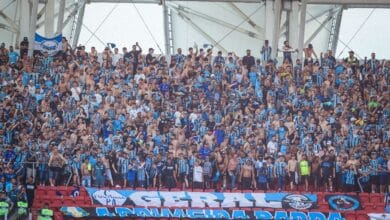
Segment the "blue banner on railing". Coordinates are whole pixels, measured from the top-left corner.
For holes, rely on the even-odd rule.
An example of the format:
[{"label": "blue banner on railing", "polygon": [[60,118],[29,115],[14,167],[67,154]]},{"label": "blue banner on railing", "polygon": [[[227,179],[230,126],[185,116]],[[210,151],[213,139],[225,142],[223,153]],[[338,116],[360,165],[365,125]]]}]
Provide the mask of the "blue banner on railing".
[{"label": "blue banner on railing", "polygon": [[190,207],[203,208],[224,208],[247,207],[254,208],[258,207],[269,208],[283,208],[301,210],[311,209],[317,207],[317,195],[313,194],[300,194],[278,193],[232,193],[210,192],[167,191],[145,191],[101,189],[95,188],[86,188],[87,191],[92,200],[93,204],[105,206],[124,206],[147,207],[181,207],[186,208]]},{"label": "blue banner on railing", "polygon": [[46,38],[36,33],[35,35],[35,39],[34,50],[38,50],[42,52],[48,52],[49,56],[53,56],[57,54],[58,52],[62,50],[62,34],[57,35],[56,37],[50,38]]},{"label": "blue banner on railing", "polygon": [[62,207],[60,210],[64,216],[76,218],[83,218],[87,219],[92,218],[125,218],[172,218],[183,219],[181,218],[190,219],[252,219],[271,220],[293,219],[316,220],[345,220],[341,213],[335,212],[323,213],[325,212],[311,212],[293,211],[289,212],[283,211],[279,211],[271,212],[263,210],[254,210],[252,211],[236,209],[211,209],[207,208],[203,209],[179,208],[172,209],[168,208],[139,208],[117,207],[90,207],[86,208],[76,207]]},{"label": "blue banner on railing", "polygon": [[359,197],[354,195],[336,194],[329,194],[331,195],[326,195],[325,198],[329,205],[330,210],[345,211],[351,211],[360,210],[361,208],[361,203]]}]

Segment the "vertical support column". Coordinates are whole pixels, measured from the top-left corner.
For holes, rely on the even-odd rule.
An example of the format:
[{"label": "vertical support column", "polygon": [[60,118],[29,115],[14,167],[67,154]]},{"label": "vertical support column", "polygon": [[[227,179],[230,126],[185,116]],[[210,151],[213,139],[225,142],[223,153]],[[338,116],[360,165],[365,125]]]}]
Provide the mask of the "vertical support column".
[{"label": "vertical support column", "polygon": [[48,0],[46,1],[45,14],[45,36],[51,38],[49,37],[53,37],[54,33],[54,16],[55,4],[55,0]]},{"label": "vertical support column", "polygon": [[37,17],[39,0],[32,0],[31,15],[30,19],[30,23],[29,30],[30,30],[29,35],[29,42],[28,55],[30,58],[33,54],[33,51],[35,39],[36,25],[37,21]]},{"label": "vertical support column", "polygon": [[80,34],[83,21],[84,14],[85,10],[86,1],[83,1],[79,3],[83,5],[80,5],[79,8],[80,8],[78,13],[76,27],[73,37],[72,48],[76,48]]},{"label": "vertical support column", "polygon": [[301,3],[300,10],[300,19],[299,32],[298,49],[298,57],[296,58],[302,59],[302,58],[304,43],[306,18],[306,10],[307,6],[306,1],[302,1]]},{"label": "vertical support column", "polygon": [[[19,45],[18,44],[20,35],[20,31],[18,29],[17,32],[12,32],[12,36],[11,41],[13,45],[14,43],[14,49],[19,49]],[[15,12],[14,11],[13,21],[15,22],[17,21],[17,17],[20,12],[20,10],[19,1],[14,2],[16,3]],[[17,24],[19,25],[18,22]]]},{"label": "vertical support column", "polygon": [[[18,0],[20,13],[19,14],[19,28],[16,41],[17,47],[15,48],[19,48],[19,44],[25,36],[26,37],[30,38],[30,8],[29,1],[23,0]],[[30,43],[32,39],[29,39]]]},{"label": "vertical support column", "polygon": [[331,49],[334,55],[336,54],[336,51],[339,39],[339,36],[341,24],[343,12],[343,7],[338,11],[336,19],[335,27],[333,31],[333,37],[330,50]]},{"label": "vertical support column", "polygon": [[289,26],[287,35],[290,43],[294,48],[298,46],[299,33],[297,30],[297,29],[299,26],[299,2],[297,1],[293,1],[291,11],[289,12],[288,21]]},{"label": "vertical support column", "polygon": [[[281,0],[267,0],[266,3],[266,28],[265,33],[266,39],[268,39],[272,48],[273,48],[273,51],[277,51],[279,38],[279,34],[281,16],[281,12],[282,4]],[[274,56],[277,56],[276,52]]]},{"label": "vertical support column", "polygon": [[166,1],[164,0],[162,1],[163,13],[163,17],[164,33],[165,51],[166,58],[169,59],[171,54],[171,48],[170,35],[169,18],[168,10],[169,10],[166,4]]},{"label": "vertical support column", "polygon": [[63,26],[64,15],[65,9],[65,0],[59,0],[60,2],[58,3],[60,3],[59,7],[58,12],[57,24],[56,35],[62,32]]}]

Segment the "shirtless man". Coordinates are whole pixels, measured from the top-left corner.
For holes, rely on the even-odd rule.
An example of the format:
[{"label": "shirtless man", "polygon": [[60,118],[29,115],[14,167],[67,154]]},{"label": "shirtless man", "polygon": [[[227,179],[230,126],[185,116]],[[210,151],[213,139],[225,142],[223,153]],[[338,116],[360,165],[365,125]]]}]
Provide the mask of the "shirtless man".
[{"label": "shirtless man", "polygon": [[296,159],[296,155],[294,154],[292,154],[290,159],[288,160],[287,167],[288,175],[290,183],[290,187],[293,192],[294,188],[294,185],[298,184],[294,181],[296,181],[297,169],[297,165],[298,163]]},{"label": "shirtless man", "polygon": [[207,134],[205,134],[203,140],[207,142],[205,143],[209,146],[214,146],[215,137],[214,136],[212,130],[209,130]]},{"label": "shirtless man", "polygon": [[236,175],[237,173],[238,157],[237,153],[233,151],[230,154],[229,160],[227,165],[227,169],[230,180],[230,185],[231,189],[236,189],[235,185]]},{"label": "shirtless man", "polygon": [[312,44],[308,44],[308,47],[303,49],[304,54],[305,56],[304,65],[306,66],[308,63],[313,61],[313,57],[312,57],[314,54],[315,59],[318,59],[317,55],[314,50]]},{"label": "shirtless man", "polygon": [[245,163],[241,169],[240,176],[240,180],[242,188],[243,189],[250,189],[252,184],[254,185],[254,183],[253,183],[255,179],[254,176],[254,169],[252,163],[252,162],[249,158]]},{"label": "shirtless man", "polygon": [[82,165],[81,166],[82,181],[82,185],[85,187],[90,187],[91,185],[91,171],[92,169],[88,159],[84,159],[84,161]]},{"label": "shirtless man", "polygon": [[217,148],[215,153],[215,157],[216,157],[218,172],[219,170],[220,174],[223,178],[222,188],[226,188],[226,171],[228,160],[225,153],[226,153],[223,149],[219,148]]}]

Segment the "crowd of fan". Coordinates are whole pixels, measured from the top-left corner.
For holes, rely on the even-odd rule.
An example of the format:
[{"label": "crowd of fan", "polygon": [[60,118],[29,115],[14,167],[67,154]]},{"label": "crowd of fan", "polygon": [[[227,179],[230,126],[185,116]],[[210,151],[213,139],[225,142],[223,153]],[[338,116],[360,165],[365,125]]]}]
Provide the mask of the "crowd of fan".
[{"label": "crowd of fan", "polygon": [[[193,47],[185,55],[180,48],[170,59],[155,55],[152,47],[145,54],[137,42],[130,50],[106,49],[100,54],[92,47],[89,52],[84,46],[71,49],[64,37],[62,51],[55,56],[37,53],[31,58],[27,56],[28,38],[20,44],[20,54],[2,44],[0,50],[0,151],[0,187],[15,201],[23,193],[25,184],[50,185],[117,186],[124,187],[191,188],[286,190],[297,190],[297,184],[308,190],[319,190],[320,184],[330,191],[357,191],[359,185],[367,192],[388,192],[390,167],[389,130],[390,105],[389,100],[390,61],[379,61],[373,53],[370,59],[358,60],[352,50],[347,58],[336,60],[330,51],[317,56],[311,44],[303,50],[306,59],[293,61],[291,54],[297,52],[286,41],[281,49],[273,50],[266,41],[256,60],[249,49],[244,57],[238,57],[233,53],[213,55],[213,50]],[[284,60],[280,65],[273,58],[276,52],[282,53]]]}]

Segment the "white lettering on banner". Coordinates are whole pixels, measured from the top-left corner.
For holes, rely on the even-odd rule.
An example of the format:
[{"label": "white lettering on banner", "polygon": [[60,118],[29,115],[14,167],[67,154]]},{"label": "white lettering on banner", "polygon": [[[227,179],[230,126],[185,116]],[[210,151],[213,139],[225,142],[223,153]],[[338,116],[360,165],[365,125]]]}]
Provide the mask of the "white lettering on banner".
[{"label": "white lettering on banner", "polygon": [[95,200],[99,201],[99,203],[104,205],[111,206],[122,205],[125,203],[126,199],[126,197],[125,197],[116,191],[114,190],[98,190],[92,195]]},{"label": "white lettering on banner", "polygon": [[[206,192],[162,191],[144,191],[122,190],[105,190],[93,188],[87,188],[88,193],[96,204],[111,206],[133,205],[137,207],[178,207],[215,208],[249,207],[258,207],[283,208],[283,200],[290,195],[289,194],[283,193],[218,193]],[[313,199],[312,203],[314,204],[318,201],[315,196],[308,194],[306,196],[308,200]]]},{"label": "white lettering on banner", "polygon": [[174,192],[160,191],[159,193],[161,197],[164,201],[163,206],[166,207],[188,207],[189,205],[188,199],[185,198],[187,198],[184,192],[178,191],[179,192]]},{"label": "white lettering on banner", "polygon": [[[202,207],[219,207],[219,204],[218,197],[213,194],[209,193],[193,192],[188,192],[188,194],[191,198],[191,207],[198,207],[198,208]],[[206,205],[207,203],[207,206]]]},{"label": "white lettering on banner", "polygon": [[255,202],[255,207],[263,207],[278,208],[282,208],[282,203],[279,201],[266,201],[265,196],[266,198],[266,194],[264,193],[253,193],[250,195],[254,198]]},{"label": "white lettering on banner", "polygon": [[133,193],[130,196],[130,200],[134,202],[137,206],[144,207],[149,207],[147,206],[156,207],[162,207],[161,200],[159,193],[156,191],[138,191]]},{"label": "white lettering on banner", "polygon": [[221,205],[221,207],[236,207],[236,203],[240,203],[238,205],[238,207],[253,207],[253,201],[247,199],[243,193],[227,193],[229,194],[224,194],[224,199]]}]

